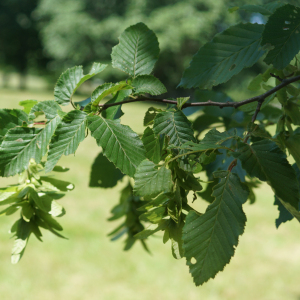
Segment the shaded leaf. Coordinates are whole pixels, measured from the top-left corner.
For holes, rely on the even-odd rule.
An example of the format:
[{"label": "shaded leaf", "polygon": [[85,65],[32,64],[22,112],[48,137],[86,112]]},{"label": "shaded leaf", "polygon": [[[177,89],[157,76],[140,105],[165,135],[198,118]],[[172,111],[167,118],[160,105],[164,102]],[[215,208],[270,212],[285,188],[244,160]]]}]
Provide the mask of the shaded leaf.
[{"label": "shaded leaf", "polygon": [[299,194],[299,187],[295,173],[292,167],[288,162],[285,155],[274,142],[265,139],[249,145],[244,143],[238,143],[238,151],[233,154],[233,156],[241,160],[243,168],[248,172],[250,176],[258,178],[263,181],[267,181],[278,198],[289,211],[292,214],[300,220],[300,213],[298,212]]},{"label": "shaded leaf", "polygon": [[145,147],[146,151],[146,157],[150,160],[157,164],[159,163],[161,159],[161,155],[163,144],[163,136],[160,136],[156,137],[153,130],[151,128],[147,127],[144,132],[142,139],[142,141]]},{"label": "shaded leaf", "polygon": [[248,24],[241,23],[227,29],[221,33],[216,35],[211,42],[209,42],[202,46],[192,60],[189,67],[185,70],[179,86],[186,88],[210,88],[219,84],[227,81],[233,76],[237,74],[246,67],[252,66],[264,54],[264,50],[259,47],[261,42],[261,37],[264,27],[263,25],[246,23]]},{"label": "shaded leaf", "polygon": [[94,187],[111,188],[115,186],[119,180],[123,178],[124,175],[120,172],[120,170],[116,168],[114,164],[107,159],[103,154],[102,151],[96,158],[93,163],[91,170],[90,176],[89,187]]},{"label": "shaded leaf", "polygon": [[276,9],[284,5],[284,3],[275,1],[273,2],[262,5],[252,5],[250,4],[241,6],[240,8],[241,10],[245,10],[254,13],[259,13],[266,16],[271,15],[275,12]]},{"label": "shaded leaf", "polygon": [[14,128],[18,126],[22,126],[24,121],[26,124],[28,121],[28,116],[24,111],[17,109],[0,109],[0,145],[1,143],[3,138],[8,130]]},{"label": "shaded leaf", "polygon": [[[123,114],[122,110],[121,109],[121,105],[117,105],[108,108],[101,112],[103,113],[101,114],[104,118],[113,120],[116,119],[120,118]],[[106,104],[108,104],[120,102],[127,99],[126,98],[132,93],[132,90],[130,89],[124,89],[126,90],[121,90],[116,93],[113,98],[106,102]]]},{"label": "shaded leaf", "polygon": [[274,68],[281,69],[285,68],[299,51],[300,49],[300,7],[296,7],[290,4],[286,4],[275,11],[275,13],[270,16],[268,21],[266,25],[262,37],[261,45],[270,44],[275,48],[270,50],[264,60],[268,64],[273,64]]}]

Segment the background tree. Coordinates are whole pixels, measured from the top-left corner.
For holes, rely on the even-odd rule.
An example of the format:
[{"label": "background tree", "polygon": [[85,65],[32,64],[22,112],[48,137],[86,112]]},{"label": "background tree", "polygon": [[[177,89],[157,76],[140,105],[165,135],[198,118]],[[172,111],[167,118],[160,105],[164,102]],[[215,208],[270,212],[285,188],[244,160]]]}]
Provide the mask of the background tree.
[{"label": "background tree", "polygon": [[16,0],[4,0],[0,2],[0,54],[0,62],[5,76],[7,73],[6,71],[10,69],[20,74],[20,88],[25,88],[25,77],[29,70],[37,70],[41,71],[45,69],[48,59],[43,54],[43,47],[40,39],[36,21],[33,12],[36,9],[38,2],[37,0],[26,0],[22,1]]}]

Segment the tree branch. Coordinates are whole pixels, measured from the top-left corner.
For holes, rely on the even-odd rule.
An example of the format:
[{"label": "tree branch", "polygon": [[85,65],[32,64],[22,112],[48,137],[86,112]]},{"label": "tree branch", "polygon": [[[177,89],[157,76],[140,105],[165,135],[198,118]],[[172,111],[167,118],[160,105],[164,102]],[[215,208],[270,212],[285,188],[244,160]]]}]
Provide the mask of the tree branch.
[{"label": "tree branch", "polygon": [[[300,80],[300,75],[287,79],[283,79],[281,83],[263,94],[237,102],[228,102],[224,103],[216,102],[209,100],[206,102],[202,102],[186,103],[182,106],[182,110],[184,108],[196,106],[216,106],[221,108],[228,107],[238,108],[239,107],[256,101],[261,102],[260,106],[266,98],[281,89],[289,84]],[[143,102],[150,101],[177,105],[177,101],[173,100],[165,99],[158,99],[146,97],[141,98],[132,99],[114,103],[106,104],[98,104],[99,108],[106,109],[110,107],[129,103],[136,102]],[[257,114],[260,111],[258,110]]]}]

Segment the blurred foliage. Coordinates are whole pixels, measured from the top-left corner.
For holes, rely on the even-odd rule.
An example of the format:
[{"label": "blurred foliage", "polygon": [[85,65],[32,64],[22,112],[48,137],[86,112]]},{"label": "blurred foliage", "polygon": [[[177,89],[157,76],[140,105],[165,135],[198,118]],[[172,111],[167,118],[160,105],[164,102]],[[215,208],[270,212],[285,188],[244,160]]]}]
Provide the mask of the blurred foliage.
[{"label": "blurred foliage", "polygon": [[[202,44],[208,41],[214,34],[227,28],[228,24],[235,22],[241,17],[237,14],[230,14],[227,8],[235,4],[229,0],[218,0],[214,1],[204,0],[175,1],[165,0],[116,0],[110,1],[104,0],[100,1],[90,0],[68,0],[64,1],[54,0],[41,0],[35,12],[39,19],[43,42],[47,55],[52,59],[49,65],[51,71],[60,72],[64,68],[80,64],[88,65],[93,61],[98,61],[104,63],[110,60],[111,48],[117,44],[120,29],[138,22],[143,22],[157,34],[161,49],[160,60],[155,69],[155,75],[163,81],[169,91],[174,90],[179,81],[184,69]],[[105,72],[106,80],[122,79],[122,73],[118,73],[110,69]],[[238,1],[240,6],[248,1]]]},{"label": "blurred foliage", "polygon": [[[15,70],[22,75],[25,75],[29,69],[44,70],[48,61],[48,60],[43,54],[43,47],[40,39],[36,21],[33,16],[32,12],[36,9],[38,2],[37,0],[0,0],[0,61],[1,69],[5,71]],[[23,79],[20,82],[20,87],[23,88],[25,83]]]}]

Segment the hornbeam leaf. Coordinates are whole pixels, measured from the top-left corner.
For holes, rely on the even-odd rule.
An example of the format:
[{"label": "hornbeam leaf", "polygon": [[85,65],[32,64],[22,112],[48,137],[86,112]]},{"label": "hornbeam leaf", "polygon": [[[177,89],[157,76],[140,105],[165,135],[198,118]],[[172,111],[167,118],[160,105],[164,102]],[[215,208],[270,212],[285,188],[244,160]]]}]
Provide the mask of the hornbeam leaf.
[{"label": "hornbeam leaf", "polygon": [[28,121],[28,116],[24,111],[17,109],[0,109],[0,144],[7,131],[12,128],[19,126],[22,126],[23,122],[27,123]]},{"label": "hornbeam leaf", "polygon": [[293,157],[299,169],[300,167],[300,134],[295,134],[295,133],[288,138],[289,139],[284,140],[284,142],[290,153]]},{"label": "hornbeam leaf", "polygon": [[58,104],[54,101],[52,100],[48,100],[46,101],[38,102],[37,104],[33,106],[29,113],[29,118],[30,120],[34,120],[36,117],[42,113],[44,113],[46,118],[48,122],[51,120],[53,120],[58,117],[58,111],[62,111],[62,110]]},{"label": "hornbeam leaf", "polygon": [[68,105],[73,95],[79,86],[84,82],[99,73],[103,71],[107,66],[106,64],[94,63],[90,71],[87,75],[83,75],[83,71],[82,66],[76,66],[67,70],[61,74],[57,82],[54,90],[54,94],[55,100],[58,104],[63,105]]},{"label": "hornbeam leaf", "polygon": [[278,227],[283,223],[284,223],[293,219],[294,217],[285,207],[281,202],[275,194],[275,198],[274,205],[277,205],[278,207],[279,212],[279,216],[275,221],[276,228],[280,228]]},{"label": "hornbeam leaf", "polygon": [[183,105],[191,98],[189,97],[183,97],[175,99],[177,100],[177,105],[178,109],[179,109],[181,110]]},{"label": "hornbeam leaf", "polygon": [[227,149],[227,147],[223,146],[222,143],[223,143],[230,139],[235,138],[239,138],[235,135],[230,135],[227,131],[223,132],[222,133],[217,130],[214,128],[212,129],[211,129],[199,143],[191,142],[186,142],[182,147],[182,148],[188,149],[192,151],[203,151],[217,149]]},{"label": "hornbeam leaf", "polygon": [[102,151],[95,159],[91,168],[89,187],[98,187],[109,188],[113,187],[117,184],[119,180],[123,178],[123,174],[120,171],[120,170],[115,167],[113,163],[108,160],[103,154]]},{"label": "hornbeam leaf", "polygon": [[221,33],[216,35],[211,42],[209,42],[202,47],[193,58],[189,66],[184,73],[179,86],[186,88],[194,88],[198,87],[203,89],[210,88],[219,84],[227,81],[233,76],[237,74],[246,67],[250,67],[266,52],[260,47],[261,37],[264,27],[263,25],[246,23],[248,24],[241,23],[227,29]]},{"label": "hornbeam leaf", "polygon": [[[32,158],[38,163],[41,161],[42,157],[46,154],[48,145],[54,132],[61,121],[61,119],[57,113],[60,108],[54,101],[43,101],[46,103],[40,102],[34,106],[31,111],[39,111],[42,107],[45,111],[46,117],[48,117],[48,121],[44,128],[31,128],[17,127],[9,130],[6,134],[0,148],[0,168],[2,176],[9,177],[7,176],[12,176],[26,169],[31,158]],[[31,115],[35,116],[33,112]]]},{"label": "hornbeam leaf", "polygon": [[172,111],[162,112],[156,115],[154,122],[153,130],[156,135],[164,134],[170,137],[170,144],[181,147],[185,142],[191,141],[195,141],[192,128],[190,122],[181,110]]},{"label": "hornbeam leaf", "polygon": [[202,284],[212,278],[228,264],[235,251],[235,247],[238,243],[238,237],[244,232],[244,228],[246,221],[246,217],[242,209],[242,204],[246,202],[248,195],[248,190],[246,186],[240,182],[239,177],[235,174],[229,172],[225,172],[225,176],[221,180],[213,189],[214,202],[210,204],[203,215],[200,215],[194,211],[190,211],[186,218],[186,222],[183,228],[183,245],[185,256],[195,283],[197,286]]},{"label": "hornbeam leaf", "polygon": [[134,88],[134,92],[135,94],[139,94],[148,93],[152,95],[159,95],[167,92],[166,88],[165,87],[158,78],[155,77],[151,75],[140,75],[133,79],[132,84]]},{"label": "hornbeam leaf", "polygon": [[159,47],[156,35],[145,24],[141,23],[138,23],[126,29],[121,35],[119,39],[120,40],[119,44],[114,47],[113,48],[111,56],[112,58],[112,66],[119,69],[133,77],[140,75],[150,74],[151,73],[158,58],[159,52]]},{"label": "hornbeam leaf", "polygon": [[75,153],[76,150],[85,137],[86,119],[87,115],[84,111],[74,110],[66,114],[57,128],[52,138],[50,143],[47,161],[45,167],[45,172],[50,172],[63,154],[68,155]]},{"label": "hornbeam leaf", "polygon": [[163,136],[160,136],[156,137],[153,131],[150,127],[147,127],[144,132],[142,139],[142,141],[145,147],[146,151],[146,157],[150,160],[157,164],[159,163],[161,159],[161,155],[163,144]]},{"label": "hornbeam leaf", "polygon": [[12,249],[11,261],[14,265],[15,264],[20,260],[24,253],[29,237],[31,233],[31,225],[30,223],[23,220],[24,219],[19,219],[17,224],[16,239],[14,243],[14,245]]},{"label": "hornbeam leaf", "polygon": [[[121,109],[121,105],[115,105],[117,106],[108,107],[107,109],[103,110],[101,115],[105,118],[107,119],[111,119],[112,120],[120,118],[123,114],[122,110]],[[124,89],[126,90],[121,90],[116,93],[113,98],[106,102],[106,104],[108,104],[120,102],[127,99],[126,98],[132,93],[132,90],[130,89]]]},{"label": "hornbeam leaf", "polygon": [[292,167],[287,161],[286,156],[274,142],[266,139],[259,141],[252,144],[238,143],[238,150],[232,155],[241,160],[243,168],[247,171],[250,176],[258,178],[263,181],[267,181],[278,198],[289,211],[293,215],[300,221],[300,214],[298,211],[298,205],[300,196],[299,191],[299,187],[294,169]]},{"label": "hornbeam leaf", "polygon": [[145,150],[143,145],[137,134],[128,126],[122,125],[117,121],[106,119],[101,116],[88,116],[88,127],[91,131],[91,135],[96,139],[98,146],[103,147],[103,154],[120,169],[123,173],[133,177],[137,167],[145,158]]},{"label": "hornbeam leaf", "polygon": [[300,49],[300,7],[296,7],[290,4],[286,4],[275,11],[275,13],[270,16],[268,21],[263,32],[262,45],[271,44],[275,48],[268,52],[268,53],[264,60],[268,64],[273,64],[274,67],[278,69],[282,69],[286,67],[294,57],[298,53]]},{"label": "hornbeam leaf", "polygon": [[120,82],[115,84],[111,83],[105,83],[96,88],[93,92],[91,96],[91,101],[93,106],[97,106],[102,99],[111,94],[120,91],[118,90],[128,89],[132,88],[125,82]]},{"label": "hornbeam leaf", "polygon": [[39,102],[36,100],[22,100],[24,101],[20,101],[19,104],[19,105],[24,107],[24,111],[26,114],[30,114],[29,113],[33,106],[37,104]]},{"label": "hornbeam leaf", "polygon": [[271,15],[275,12],[276,9],[284,5],[284,3],[280,2],[273,2],[263,5],[244,5],[239,8],[242,10],[244,10],[249,11],[253,13],[259,13],[266,16]]},{"label": "hornbeam leaf", "polygon": [[153,234],[161,230],[162,230],[166,229],[169,223],[169,220],[163,219],[157,224],[152,224],[148,227],[142,231],[133,236],[135,237],[133,238],[140,239],[145,239],[152,235]]},{"label": "hornbeam leaf", "polygon": [[173,184],[172,182],[171,171],[163,166],[157,169],[154,163],[148,160],[143,160],[137,169],[134,177],[135,181],[134,189],[134,193],[139,196],[145,197],[149,196],[154,197],[163,192],[171,192]]}]

